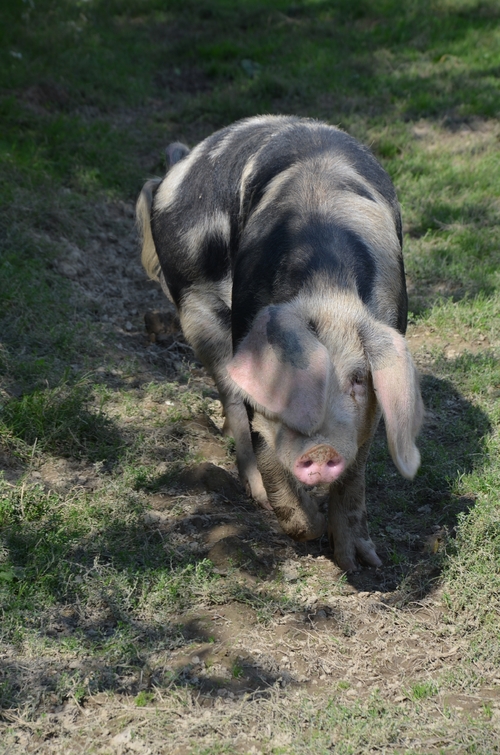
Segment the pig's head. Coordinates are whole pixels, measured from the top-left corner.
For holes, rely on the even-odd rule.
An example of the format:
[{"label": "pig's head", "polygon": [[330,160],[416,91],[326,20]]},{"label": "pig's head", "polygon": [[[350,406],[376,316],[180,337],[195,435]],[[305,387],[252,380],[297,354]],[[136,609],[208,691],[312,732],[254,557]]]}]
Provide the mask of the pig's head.
[{"label": "pig's head", "polygon": [[379,405],[384,416],[391,455],[402,476],[413,478],[419,466],[420,456],[414,442],[424,415],[417,375],[403,337],[395,330],[374,320],[362,305],[353,311],[310,315],[294,302],[263,308],[255,319],[249,332],[239,345],[228,367],[228,374],[240,393],[255,409],[253,427],[276,453],[282,464],[302,483],[311,485],[334,482],[354,463],[359,449],[371,436]]}]

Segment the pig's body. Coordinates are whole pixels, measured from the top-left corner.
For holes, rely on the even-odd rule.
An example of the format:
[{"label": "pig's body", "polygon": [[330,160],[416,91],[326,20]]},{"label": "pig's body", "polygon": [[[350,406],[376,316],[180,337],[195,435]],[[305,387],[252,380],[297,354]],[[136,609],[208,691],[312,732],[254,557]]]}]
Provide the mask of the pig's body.
[{"label": "pig's body", "polygon": [[256,500],[273,508],[284,530],[297,540],[321,536],[326,525],[306,486],[329,483],[329,534],[336,561],[345,570],[355,570],[358,559],[376,567],[381,565],[367,531],[364,487],[365,465],[370,443],[382,411],[385,420],[391,454],[402,475],[412,478],[421,460],[414,443],[423,414],[416,373],[402,336],[406,327],[407,306],[401,247],[402,239],[399,207],[392,183],[370,152],[340,130],[317,122],[295,118],[266,116],[242,121],[213,135],[189,152],[181,144],[169,147],[172,166],[163,182],[148,182],[138,202],[138,217],[144,233],[143,262],[150,275],[158,278],[179,312],[184,335],[215,380],[225,409],[227,430],[235,437],[238,467],[242,480]]}]

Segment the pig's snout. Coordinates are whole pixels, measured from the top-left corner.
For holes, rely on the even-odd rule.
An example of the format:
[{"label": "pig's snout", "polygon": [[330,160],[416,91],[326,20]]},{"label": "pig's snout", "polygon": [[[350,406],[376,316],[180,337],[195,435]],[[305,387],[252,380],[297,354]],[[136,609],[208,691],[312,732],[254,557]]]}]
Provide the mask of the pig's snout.
[{"label": "pig's snout", "polygon": [[330,483],[338,479],[345,469],[346,463],[343,457],[339,455],[333,447],[326,445],[321,445],[313,448],[299,458],[295,463],[293,471],[296,478],[303,483],[310,485],[314,485],[322,483]]}]

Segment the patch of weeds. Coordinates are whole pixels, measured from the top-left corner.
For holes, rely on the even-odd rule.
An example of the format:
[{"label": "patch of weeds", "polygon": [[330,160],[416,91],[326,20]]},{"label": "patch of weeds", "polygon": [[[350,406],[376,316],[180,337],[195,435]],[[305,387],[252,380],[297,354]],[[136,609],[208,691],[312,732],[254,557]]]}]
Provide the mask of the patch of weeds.
[{"label": "patch of weeds", "polygon": [[290,611],[298,608],[297,604],[286,595],[281,592],[275,594],[272,590],[258,591],[252,590],[237,583],[233,584],[228,584],[228,592],[231,599],[251,607],[255,610],[258,621],[265,625],[269,624],[278,611]]},{"label": "patch of weeds", "polygon": [[244,674],[244,670],[241,664],[237,661],[235,661],[232,666],[231,670],[231,674],[234,679],[241,679]]},{"label": "patch of weeds", "polygon": [[176,564],[172,561],[169,569],[153,575],[145,599],[150,608],[181,611],[198,603],[212,603],[225,602],[227,598],[220,576],[214,572],[213,564],[207,558],[196,562],[180,563]]},{"label": "patch of weeds", "polygon": [[144,386],[144,392],[151,400],[160,403],[169,400],[177,398],[179,393],[179,384],[165,381],[160,383],[152,382]]},{"label": "patch of weeds", "polygon": [[87,687],[81,676],[81,672],[71,673],[63,672],[58,675],[54,690],[61,702],[71,696],[77,703],[81,703],[84,700],[88,693]]},{"label": "patch of weeds", "polygon": [[173,485],[183,467],[179,461],[172,461],[169,465],[169,469],[163,473],[158,475],[155,470],[146,465],[128,464],[124,466],[123,471],[128,484],[135,490],[142,490],[153,493],[159,491],[163,488],[168,488]]},{"label": "patch of weeds", "polygon": [[473,297],[466,297],[457,302],[452,299],[445,299],[437,302],[430,312],[426,315],[423,321],[429,328],[433,327],[442,337],[446,337],[450,334],[457,332],[471,342],[474,338],[487,336],[493,341],[497,341],[500,337],[500,293],[495,293],[488,297],[483,294]]},{"label": "patch of weeds", "polygon": [[405,559],[404,554],[402,554],[393,549],[389,556],[391,563],[395,565],[399,565],[403,563]]},{"label": "patch of weeds", "polygon": [[155,697],[154,693],[145,691],[146,690],[142,690],[135,696],[135,705],[138,707],[145,707],[149,705],[154,701]]},{"label": "patch of weeds", "polygon": [[[20,398],[8,401],[0,410],[0,435],[8,446],[10,438],[21,440],[26,448],[25,455],[30,456],[35,445],[38,451],[55,453],[65,457],[86,458],[90,461],[112,461],[117,459],[122,443],[119,433],[109,418],[100,410],[93,412],[90,406],[89,381],[85,380],[72,385],[63,383],[53,389],[37,390]],[[15,451],[20,450],[17,444]]]},{"label": "patch of weeds", "polygon": [[2,709],[7,709],[15,706],[17,697],[15,688],[9,680],[0,682],[0,705]]},{"label": "patch of weeds", "polygon": [[437,685],[431,681],[426,682],[422,682],[414,684],[409,691],[409,696],[412,700],[417,701],[425,700],[427,698],[434,696],[438,691]]},{"label": "patch of weeds", "polygon": [[[45,490],[40,484],[29,484],[25,479],[16,485],[6,482],[0,472],[0,526],[5,526],[14,522],[35,522],[40,520],[57,506],[60,502],[60,497],[56,494]],[[13,578],[10,574],[16,573],[5,569],[3,579],[9,581]]]},{"label": "patch of weeds", "polygon": [[229,455],[234,456],[235,456],[236,452],[236,445],[233,437],[228,436],[224,436],[223,440],[226,451]]}]

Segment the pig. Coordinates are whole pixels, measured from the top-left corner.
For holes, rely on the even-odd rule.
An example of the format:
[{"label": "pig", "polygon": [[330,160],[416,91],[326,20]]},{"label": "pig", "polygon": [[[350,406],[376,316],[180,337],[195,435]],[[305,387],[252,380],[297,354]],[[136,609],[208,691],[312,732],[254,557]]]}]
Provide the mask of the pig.
[{"label": "pig", "polygon": [[[393,182],[368,149],[340,129],[318,121],[291,116],[263,116],[244,119],[213,134],[192,149],[175,142],[167,150],[170,166],[165,178],[149,180],[137,201],[137,217],[142,236],[142,263],[151,278],[158,280],[177,309],[185,338],[216,383],[225,415],[224,430],[234,437],[238,472],[249,494],[263,506],[273,510],[284,532],[298,541],[320,538],[327,531],[335,562],[346,572],[382,565],[368,531],[365,498],[365,469],[370,445],[379,420],[383,415],[391,457],[402,476],[412,479],[420,466],[420,455],[415,443],[424,416],[418,376],[404,338],[407,322],[407,299],[402,252],[402,223]],[[328,517],[322,513],[310,489],[317,485],[328,487]]]}]

